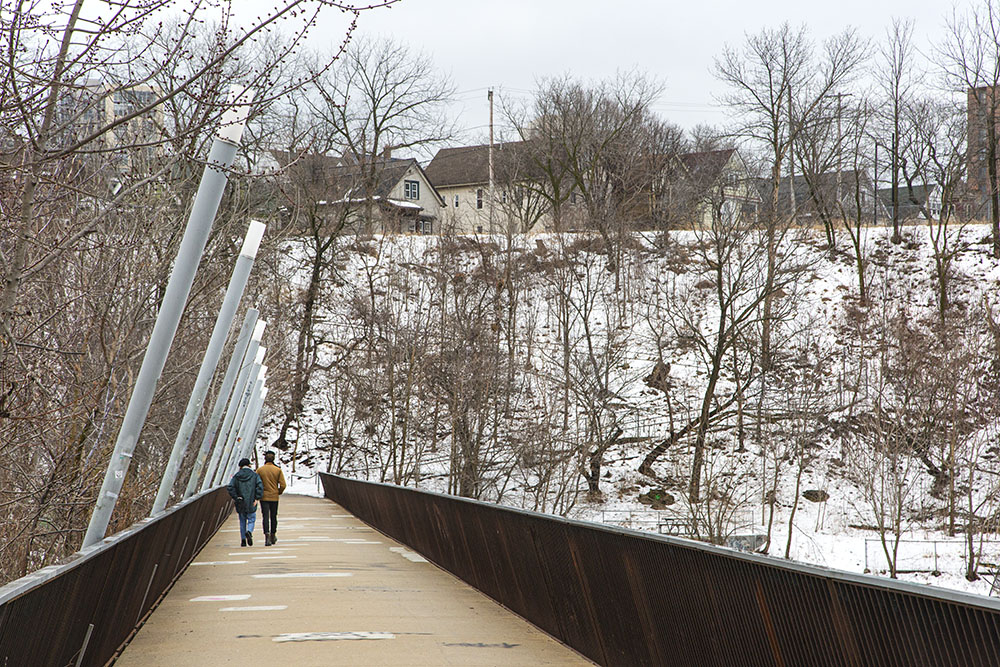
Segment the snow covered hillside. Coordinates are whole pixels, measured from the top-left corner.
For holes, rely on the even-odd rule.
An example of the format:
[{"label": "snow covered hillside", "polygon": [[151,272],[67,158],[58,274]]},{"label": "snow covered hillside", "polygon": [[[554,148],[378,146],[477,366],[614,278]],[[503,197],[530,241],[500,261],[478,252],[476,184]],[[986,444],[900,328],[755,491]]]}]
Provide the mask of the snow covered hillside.
[{"label": "snow covered hillside", "polygon": [[[994,563],[1000,565],[998,423],[1000,416],[1000,339],[996,325],[1000,262],[990,256],[989,228],[971,225],[940,238],[915,225],[895,244],[881,227],[863,231],[861,261],[843,229],[832,252],[822,231],[796,230],[770,240],[755,230],[713,230],[607,238],[578,234],[506,238],[388,237],[343,240],[321,283],[318,314],[304,339],[304,411],[290,419],[272,406],[261,441],[273,443],[287,421],[283,460],[298,479],[292,488],[313,490],[315,469],[465,495],[528,509],[701,539],[856,572],[867,571],[985,594],[990,593]],[[292,245],[289,284],[306,289],[316,250],[303,241]]]}]

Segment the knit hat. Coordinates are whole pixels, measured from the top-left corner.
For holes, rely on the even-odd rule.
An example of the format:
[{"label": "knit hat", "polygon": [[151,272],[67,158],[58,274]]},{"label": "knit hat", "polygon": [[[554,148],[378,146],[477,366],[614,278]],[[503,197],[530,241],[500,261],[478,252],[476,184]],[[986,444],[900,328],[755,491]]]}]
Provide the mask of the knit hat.
[{"label": "knit hat", "polygon": [[239,467],[246,467],[251,465],[251,461],[247,458],[242,458],[239,462]]}]

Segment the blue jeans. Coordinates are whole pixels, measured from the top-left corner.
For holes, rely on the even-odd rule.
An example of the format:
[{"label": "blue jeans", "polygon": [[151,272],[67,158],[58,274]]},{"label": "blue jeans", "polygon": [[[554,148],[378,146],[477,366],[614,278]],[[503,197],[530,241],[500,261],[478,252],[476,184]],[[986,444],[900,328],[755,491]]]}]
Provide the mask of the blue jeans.
[{"label": "blue jeans", "polygon": [[240,534],[241,540],[244,540],[247,532],[253,533],[256,521],[256,509],[254,511],[248,514],[238,513],[240,528]]}]

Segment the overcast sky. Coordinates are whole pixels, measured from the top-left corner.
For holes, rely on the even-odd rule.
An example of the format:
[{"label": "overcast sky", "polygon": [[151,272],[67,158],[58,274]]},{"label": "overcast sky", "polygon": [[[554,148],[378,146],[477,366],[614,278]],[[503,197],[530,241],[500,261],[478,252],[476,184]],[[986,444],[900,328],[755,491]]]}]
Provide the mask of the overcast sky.
[{"label": "overcast sky", "polygon": [[[747,34],[788,21],[794,26],[805,24],[817,41],[853,25],[866,37],[882,39],[894,16],[915,20],[915,43],[922,50],[941,39],[946,19],[955,7],[950,0],[836,0],[828,3],[805,0],[687,0],[620,0],[611,3],[594,0],[403,0],[394,6],[364,13],[359,24],[359,34],[392,37],[430,56],[434,63],[454,80],[459,101],[455,108],[460,124],[469,130],[468,140],[484,139],[488,120],[487,88],[493,86],[501,95],[528,97],[539,79],[569,73],[589,81],[611,76],[617,71],[637,68],[663,80],[666,89],[656,108],[664,117],[688,129],[699,123],[724,124],[725,114],[713,102],[722,89],[711,74],[712,61],[728,45],[740,45]],[[338,36],[338,18],[331,17],[318,35]],[[967,5],[965,0],[956,5],[961,12]]]}]

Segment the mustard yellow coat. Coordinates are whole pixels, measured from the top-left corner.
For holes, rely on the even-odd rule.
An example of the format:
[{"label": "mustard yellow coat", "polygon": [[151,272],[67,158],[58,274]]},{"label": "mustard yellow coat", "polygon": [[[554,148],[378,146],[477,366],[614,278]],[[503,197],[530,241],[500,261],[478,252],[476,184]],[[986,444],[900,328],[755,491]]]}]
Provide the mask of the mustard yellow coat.
[{"label": "mustard yellow coat", "polygon": [[262,501],[278,501],[279,495],[283,493],[287,486],[283,472],[277,465],[267,462],[256,470],[261,479],[263,484],[263,494],[261,498]]}]

